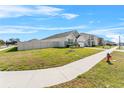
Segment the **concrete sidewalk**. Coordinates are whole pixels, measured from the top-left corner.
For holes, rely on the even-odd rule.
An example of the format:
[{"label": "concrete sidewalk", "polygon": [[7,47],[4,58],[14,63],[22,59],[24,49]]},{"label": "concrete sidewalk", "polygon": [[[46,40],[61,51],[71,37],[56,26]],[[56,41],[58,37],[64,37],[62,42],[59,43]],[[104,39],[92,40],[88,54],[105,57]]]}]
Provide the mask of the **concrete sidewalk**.
[{"label": "concrete sidewalk", "polygon": [[1,51],[11,48],[16,46],[11,46],[4,48],[0,49],[0,51]]},{"label": "concrete sidewalk", "polygon": [[116,49],[118,50],[114,50],[120,52],[124,52],[124,50],[122,50]]},{"label": "concrete sidewalk", "polygon": [[60,67],[45,69],[38,70],[22,71],[9,71],[11,72],[6,71],[2,72],[1,70],[0,75],[0,87],[8,87],[17,88],[15,87],[22,88],[29,88],[27,87],[31,88],[34,87],[32,88],[46,87],[54,85],[61,83],[66,82],[75,78],[79,75],[83,73],[84,73],[90,69],[104,58],[108,52],[110,53],[116,49],[118,47],[113,48],[108,50],[106,50],[104,51],[93,55],[77,61],[71,63]]}]

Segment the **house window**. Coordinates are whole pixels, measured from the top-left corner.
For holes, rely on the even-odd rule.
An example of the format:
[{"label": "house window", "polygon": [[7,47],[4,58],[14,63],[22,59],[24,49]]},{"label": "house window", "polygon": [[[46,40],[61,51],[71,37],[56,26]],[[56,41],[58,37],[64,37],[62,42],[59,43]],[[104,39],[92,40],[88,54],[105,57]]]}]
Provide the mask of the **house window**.
[{"label": "house window", "polygon": [[65,44],[67,47],[75,45],[75,43],[73,39],[67,39],[67,41],[65,41]]},{"label": "house window", "polygon": [[73,44],[73,39],[68,39],[68,44]]}]

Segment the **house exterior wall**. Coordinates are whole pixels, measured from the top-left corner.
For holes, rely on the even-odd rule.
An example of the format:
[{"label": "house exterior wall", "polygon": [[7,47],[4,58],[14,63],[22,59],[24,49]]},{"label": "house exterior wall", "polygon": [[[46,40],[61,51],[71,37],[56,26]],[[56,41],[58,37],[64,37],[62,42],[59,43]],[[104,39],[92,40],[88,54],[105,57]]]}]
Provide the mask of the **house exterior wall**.
[{"label": "house exterior wall", "polygon": [[72,34],[71,34],[66,37],[66,41],[68,41],[68,39],[71,39],[74,43],[76,41],[76,37]]},{"label": "house exterior wall", "polygon": [[65,47],[64,40],[60,39],[62,41],[58,41],[57,39],[55,40],[37,40],[24,42],[20,42],[17,44],[18,48],[18,50],[28,50],[33,49],[44,48],[57,47]]},{"label": "house exterior wall", "polygon": [[77,38],[72,34],[68,35],[65,39],[65,46],[70,45],[72,45],[78,42],[76,40]]},{"label": "house exterior wall", "polygon": [[82,36],[81,34],[77,40],[78,43],[81,47],[90,46],[89,42],[90,44],[89,39],[90,38],[88,34],[82,34]]},{"label": "house exterior wall", "polygon": [[99,37],[94,36],[94,45],[97,46],[99,45],[98,38]]},{"label": "house exterior wall", "polygon": [[87,34],[81,34],[77,40],[77,43],[78,41],[79,45],[82,44],[84,44],[84,48],[86,46],[90,47],[88,46],[95,46],[99,45],[98,39],[99,38],[93,35]]},{"label": "house exterior wall", "polygon": [[105,42],[103,38],[98,38],[98,45],[105,45]]},{"label": "house exterior wall", "polygon": [[66,47],[66,43],[68,42],[68,39],[72,40],[74,43],[76,41],[76,37],[72,34],[69,35],[65,37],[59,38],[50,39],[42,40],[33,40],[24,42],[20,42],[17,44],[18,48],[18,50],[27,50],[32,49],[45,48],[58,47]]},{"label": "house exterior wall", "polygon": [[79,47],[85,47],[85,43],[83,42],[79,42],[77,43],[81,46]]},{"label": "house exterior wall", "polygon": [[20,50],[24,48],[23,43],[24,42],[18,42],[17,44],[18,50]]}]

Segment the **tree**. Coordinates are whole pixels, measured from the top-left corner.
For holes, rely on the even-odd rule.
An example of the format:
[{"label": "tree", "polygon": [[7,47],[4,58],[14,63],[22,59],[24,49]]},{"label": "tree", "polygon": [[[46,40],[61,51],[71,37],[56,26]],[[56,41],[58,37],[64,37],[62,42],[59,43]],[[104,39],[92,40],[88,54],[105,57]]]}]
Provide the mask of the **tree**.
[{"label": "tree", "polygon": [[0,45],[4,45],[5,44],[4,40],[0,40]]},{"label": "tree", "polygon": [[18,38],[10,38],[7,42],[6,40],[6,45],[13,45],[17,44],[18,41],[19,43],[20,39]]},{"label": "tree", "polygon": [[20,42],[20,39],[18,38],[14,39],[18,42]]},{"label": "tree", "polygon": [[18,38],[10,38],[9,41],[12,42],[19,42],[21,40]]}]

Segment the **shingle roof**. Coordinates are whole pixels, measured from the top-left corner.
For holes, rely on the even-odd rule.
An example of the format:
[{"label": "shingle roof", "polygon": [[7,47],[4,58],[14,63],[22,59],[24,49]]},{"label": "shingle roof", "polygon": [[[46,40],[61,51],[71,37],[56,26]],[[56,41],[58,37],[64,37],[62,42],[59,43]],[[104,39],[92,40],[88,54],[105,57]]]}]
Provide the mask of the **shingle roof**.
[{"label": "shingle roof", "polygon": [[42,39],[44,40],[49,39],[60,38],[65,37],[72,33],[76,36],[74,37],[78,37],[79,35],[79,33],[75,30],[71,31],[58,34],[53,35],[49,37]]},{"label": "shingle roof", "polygon": [[84,33],[80,33],[80,35],[84,35],[89,36],[100,38],[100,37],[97,36],[92,34]]},{"label": "shingle roof", "polygon": [[91,34],[84,33],[80,33],[80,35],[89,35]]}]

